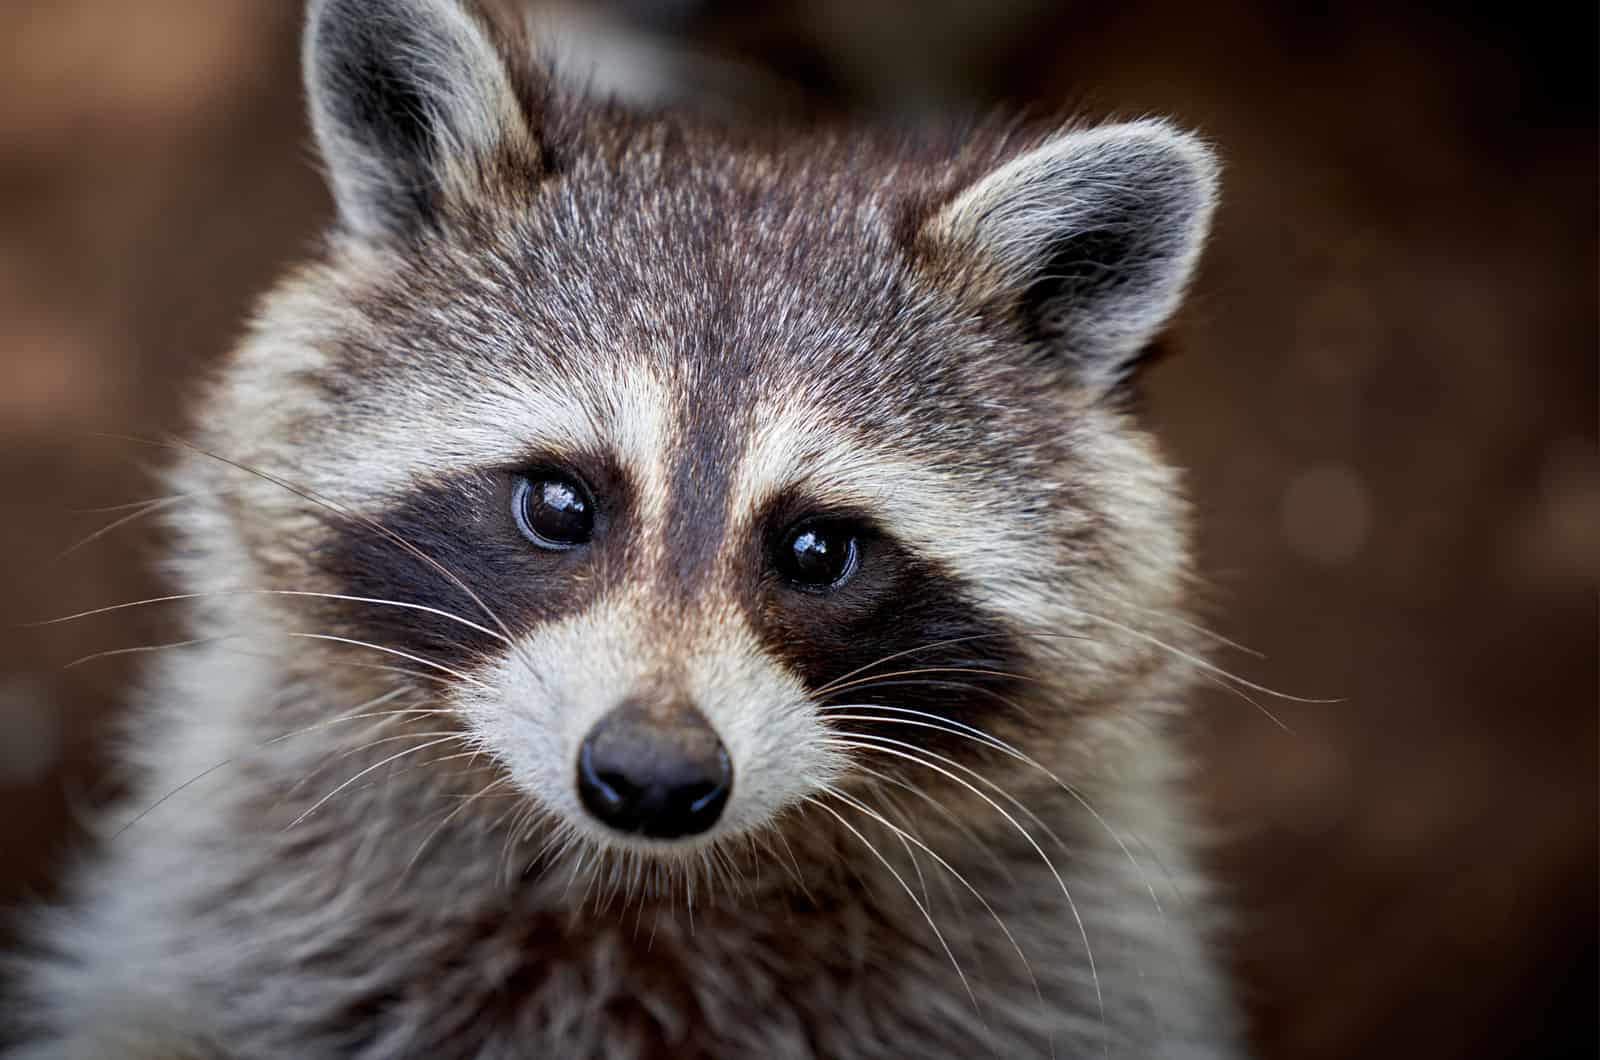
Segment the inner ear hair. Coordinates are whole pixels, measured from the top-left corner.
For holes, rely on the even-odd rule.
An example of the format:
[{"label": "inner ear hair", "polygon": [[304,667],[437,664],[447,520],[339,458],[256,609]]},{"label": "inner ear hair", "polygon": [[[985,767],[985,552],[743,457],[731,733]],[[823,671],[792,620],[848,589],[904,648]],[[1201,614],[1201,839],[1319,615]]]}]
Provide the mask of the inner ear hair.
[{"label": "inner ear hair", "polygon": [[1014,313],[1026,337],[1058,356],[1082,386],[1106,391],[1125,379],[1177,308],[1203,246],[1215,202],[1217,165],[1211,151],[1200,141],[1161,122],[1147,121],[1059,133],[1003,162],[964,188],[923,226],[918,241],[936,249],[946,271],[955,270],[957,295]]},{"label": "inner ear hair", "polygon": [[303,58],[313,129],[327,169],[342,225],[357,233],[375,236],[406,230],[430,219],[445,195],[479,178],[502,159],[513,158],[533,169],[539,162],[527,81],[533,63],[530,54],[511,55],[503,24],[482,21],[475,6],[456,0],[311,0]]}]

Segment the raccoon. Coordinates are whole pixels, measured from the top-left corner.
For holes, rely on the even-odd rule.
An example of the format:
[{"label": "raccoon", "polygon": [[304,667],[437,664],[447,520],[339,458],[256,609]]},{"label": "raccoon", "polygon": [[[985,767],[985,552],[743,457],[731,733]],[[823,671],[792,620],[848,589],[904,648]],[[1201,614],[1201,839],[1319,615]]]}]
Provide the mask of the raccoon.
[{"label": "raccoon", "polygon": [[1231,1057],[1239,1054],[1236,1013],[1212,947],[1214,903],[1189,853],[1197,834],[1177,790],[1184,768],[1171,727],[1204,664],[1185,614],[1191,558],[1178,480],[1125,400],[1134,367],[1177,307],[1209,228],[1218,166],[1203,142],[1156,119],[1098,127],[983,123],[955,132],[742,131],[584,98],[555,80],[530,32],[455,0],[312,0],[303,52],[311,116],[338,215],[317,256],[268,295],[247,338],[204,388],[193,440],[175,448],[174,564],[189,638],[157,658],[127,750],[133,793],[63,906],[38,916],[14,1020],[27,1058]]}]

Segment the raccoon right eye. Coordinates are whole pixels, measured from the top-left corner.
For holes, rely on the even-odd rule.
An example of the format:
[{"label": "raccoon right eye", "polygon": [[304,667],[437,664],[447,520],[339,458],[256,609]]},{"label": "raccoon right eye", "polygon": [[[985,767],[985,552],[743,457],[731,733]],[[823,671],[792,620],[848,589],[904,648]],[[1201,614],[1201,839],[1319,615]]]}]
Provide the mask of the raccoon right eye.
[{"label": "raccoon right eye", "polygon": [[592,537],[594,522],[594,507],[587,491],[573,479],[557,474],[519,477],[513,495],[513,511],[519,529],[535,546],[552,551],[565,551],[587,543]]}]

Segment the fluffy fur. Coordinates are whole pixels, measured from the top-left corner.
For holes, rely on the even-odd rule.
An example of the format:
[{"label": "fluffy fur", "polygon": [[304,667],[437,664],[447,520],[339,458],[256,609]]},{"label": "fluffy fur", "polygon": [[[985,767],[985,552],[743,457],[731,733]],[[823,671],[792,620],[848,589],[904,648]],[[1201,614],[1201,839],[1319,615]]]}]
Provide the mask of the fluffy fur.
[{"label": "fluffy fur", "polygon": [[[1177,304],[1207,230],[1216,170],[1205,146],[1156,121],[1088,130],[980,129],[923,141],[813,133],[759,139],[565,97],[541,74],[526,40],[449,0],[317,0],[311,10],[305,62],[315,126],[341,214],[324,252],[267,298],[251,335],[206,389],[196,444],[178,455],[177,569],[195,643],[161,657],[128,753],[136,784],[120,829],[78,877],[72,902],[37,922],[21,1005],[26,1057],[851,1057],[1021,1056],[1224,1057],[1234,1055],[1233,1009],[1206,945],[1208,891],[1192,869],[1170,727],[1195,670],[1184,611],[1187,519],[1173,473],[1119,403],[1122,379]],[[622,836],[588,817],[574,793],[577,747],[594,722],[627,697],[672,696],[695,705],[721,737],[735,769],[732,801],[709,833],[669,842]],[[544,554],[518,535],[508,501],[517,475],[556,466],[586,482],[600,512],[592,544]],[[771,572],[773,535],[817,513],[860,527],[860,574],[831,593],[801,593]]]}]

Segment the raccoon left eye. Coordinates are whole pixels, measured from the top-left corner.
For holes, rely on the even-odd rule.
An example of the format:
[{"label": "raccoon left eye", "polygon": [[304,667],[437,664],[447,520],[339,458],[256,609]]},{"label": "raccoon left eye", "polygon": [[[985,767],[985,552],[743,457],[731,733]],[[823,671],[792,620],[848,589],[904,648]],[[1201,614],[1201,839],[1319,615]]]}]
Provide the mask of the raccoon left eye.
[{"label": "raccoon left eye", "polygon": [[513,511],[519,529],[532,543],[547,550],[562,551],[577,547],[589,541],[593,534],[594,522],[593,505],[586,490],[574,480],[558,474],[519,477],[513,495]]},{"label": "raccoon left eye", "polygon": [[779,572],[794,586],[811,591],[821,591],[839,586],[854,574],[859,564],[859,547],[857,533],[848,523],[806,522],[793,527],[786,532],[774,556],[774,563]]}]

